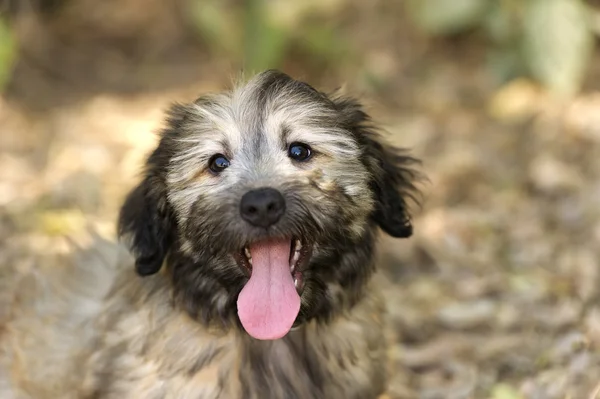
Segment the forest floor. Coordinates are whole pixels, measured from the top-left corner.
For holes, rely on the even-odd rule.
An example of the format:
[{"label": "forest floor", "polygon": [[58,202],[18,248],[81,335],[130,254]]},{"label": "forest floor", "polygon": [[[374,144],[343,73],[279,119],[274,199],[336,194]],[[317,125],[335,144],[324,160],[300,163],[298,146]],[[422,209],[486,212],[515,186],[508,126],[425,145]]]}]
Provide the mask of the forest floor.
[{"label": "forest floor", "polygon": [[[568,102],[556,102],[532,83],[521,79],[498,88],[485,71],[483,46],[476,40],[465,38],[429,42],[400,27],[374,24],[367,8],[355,30],[370,33],[352,38],[364,50],[363,62],[384,85],[366,85],[351,68],[340,72],[317,73],[289,60],[285,70],[327,89],[345,83],[366,102],[374,117],[385,127],[394,143],[411,149],[423,162],[422,169],[430,180],[422,186],[424,202],[414,213],[415,236],[399,243],[382,237],[381,265],[388,277],[385,289],[392,325],[400,336],[392,353],[397,367],[389,398],[600,399],[600,95],[594,86],[594,70],[583,93]],[[29,54],[19,62],[0,106],[0,264],[27,264],[44,254],[66,251],[64,235],[76,235],[91,226],[112,238],[117,211],[126,192],[135,184],[144,158],[155,143],[155,134],[162,122],[164,108],[172,101],[188,101],[203,92],[221,90],[235,72],[224,59],[208,56],[163,19],[163,34],[135,43],[135,48],[160,46],[152,59],[122,59],[113,42],[102,41],[93,35],[79,35],[86,23],[49,25],[44,28],[71,37],[69,43],[58,47],[23,27],[23,43]],[[158,23],[150,18],[135,28]]]}]

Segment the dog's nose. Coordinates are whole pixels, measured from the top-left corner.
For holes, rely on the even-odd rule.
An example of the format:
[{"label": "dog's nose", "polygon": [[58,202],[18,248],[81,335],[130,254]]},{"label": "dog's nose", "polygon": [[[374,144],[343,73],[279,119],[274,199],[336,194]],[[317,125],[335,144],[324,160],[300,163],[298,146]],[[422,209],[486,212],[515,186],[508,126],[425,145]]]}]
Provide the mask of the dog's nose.
[{"label": "dog's nose", "polygon": [[240,207],[240,212],[243,219],[254,226],[266,228],[276,223],[281,217],[285,211],[285,199],[279,191],[268,187],[252,190],[244,194],[241,200]]}]

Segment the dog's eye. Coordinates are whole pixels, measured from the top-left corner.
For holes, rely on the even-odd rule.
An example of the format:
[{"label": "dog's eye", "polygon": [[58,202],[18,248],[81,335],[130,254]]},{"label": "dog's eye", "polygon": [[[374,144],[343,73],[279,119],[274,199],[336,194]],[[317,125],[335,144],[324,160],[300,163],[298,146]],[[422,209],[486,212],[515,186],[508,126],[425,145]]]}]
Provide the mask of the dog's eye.
[{"label": "dog's eye", "polygon": [[295,142],[289,145],[288,152],[288,156],[293,159],[297,161],[304,161],[308,160],[311,156],[312,152],[311,148],[307,145],[299,142]]},{"label": "dog's eye", "polygon": [[229,167],[230,163],[228,159],[224,156],[221,154],[216,154],[211,157],[211,158],[209,162],[209,167],[211,171],[215,173],[219,173],[221,172],[228,167]]}]

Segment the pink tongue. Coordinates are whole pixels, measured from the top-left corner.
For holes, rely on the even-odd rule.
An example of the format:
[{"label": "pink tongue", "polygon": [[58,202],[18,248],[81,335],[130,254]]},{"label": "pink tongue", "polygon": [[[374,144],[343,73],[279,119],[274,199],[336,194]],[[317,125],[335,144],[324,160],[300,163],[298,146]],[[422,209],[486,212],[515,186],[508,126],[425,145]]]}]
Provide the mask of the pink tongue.
[{"label": "pink tongue", "polygon": [[296,290],[289,266],[290,246],[290,240],[274,240],[255,244],[250,247],[252,259],[252,273],[250,279],[239,294],[237,304],[240,321],[248,334],[256,339],[269,340],[281,338],[289,332],[298,314],[300,307],[300,298]]}]

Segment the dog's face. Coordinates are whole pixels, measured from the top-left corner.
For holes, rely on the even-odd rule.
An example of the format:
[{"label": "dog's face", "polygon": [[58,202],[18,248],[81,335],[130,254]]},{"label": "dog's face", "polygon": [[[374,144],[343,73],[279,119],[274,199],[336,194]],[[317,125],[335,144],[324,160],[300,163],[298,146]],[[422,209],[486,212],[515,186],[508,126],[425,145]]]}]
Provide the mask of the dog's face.
[{"label": "dog's face", "polygon": [[357,103],[349,99],[330,97],[277,71],[268,71],[229,93],[201,98],[192,104],[174,106],[158,147],[148,160],[145,179],[128,197],[121,211],[119,233],[126,237],[135,256],[138,274],[145,275],[157,273],[165,260],[173,281],[175,298],[192,316],[204,322],[239,320],[248,334],[259,339],[276,339],[286,334],[293,326],[315,317],[325,318],[354,304],[373,270],[373,242],[377,225],[394,237],[408,237],[412,231],[405,199],[413,193],[414,172],[410,167],[414,160],[382,145],[368,124],[368,118]]}]

